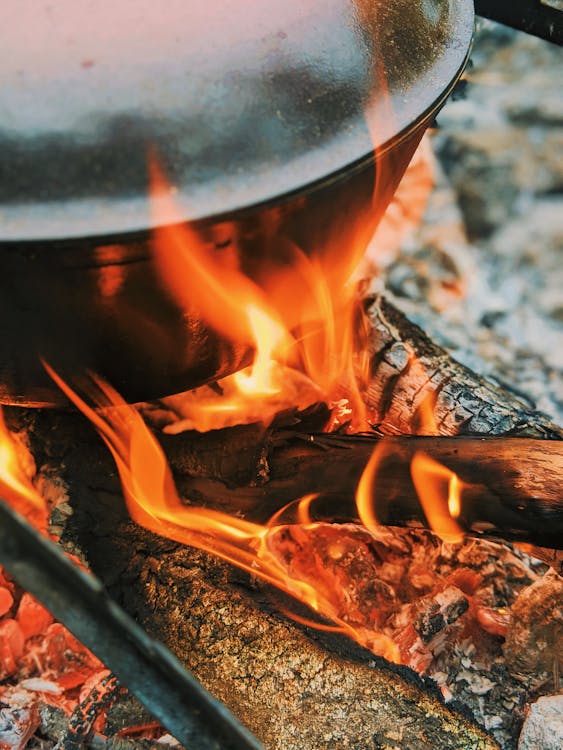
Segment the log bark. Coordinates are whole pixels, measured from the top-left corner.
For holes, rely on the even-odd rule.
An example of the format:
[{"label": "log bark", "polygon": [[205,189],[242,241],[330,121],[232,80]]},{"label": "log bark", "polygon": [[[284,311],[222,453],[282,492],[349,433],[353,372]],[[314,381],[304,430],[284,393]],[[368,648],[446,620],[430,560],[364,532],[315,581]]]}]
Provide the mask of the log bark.
[{"label": "log bark", "polygon": [[[449,435],[466,434],[515,435],[553,439],[563,438],[563,430],[552,422],[547,416],[531,408],[515,395],[485,379],[459,363],[427,337],[420,328],[412,323],[381,295],[372,301],[368,308],[370,326],[369,339],[372,375],[366,399],[376,418],[384,430],[406,434],[432,434]],[[430,410],[436,423],[429,427],[427,415]]]}]

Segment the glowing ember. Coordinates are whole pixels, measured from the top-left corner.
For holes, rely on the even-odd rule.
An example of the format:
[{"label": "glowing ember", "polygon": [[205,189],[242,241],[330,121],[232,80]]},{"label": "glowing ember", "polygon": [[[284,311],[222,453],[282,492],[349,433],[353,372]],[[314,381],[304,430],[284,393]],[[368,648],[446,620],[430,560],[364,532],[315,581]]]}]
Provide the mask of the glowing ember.
[{"label": "glowing ember", "polygon": [[[71,713],[80,699],[79,688],[104,670],[103,665],[60,624],[54,622],[50,613],[34,598],[21,590],[13,580],[0,568],[0,748],[23,750],[40,722],[39,705],[47,703]],[[6,501],[45,534],[47,523],[47,505],[28,477],[35,470],[27,449],[7,428],[0,410],[0,501]]]}]

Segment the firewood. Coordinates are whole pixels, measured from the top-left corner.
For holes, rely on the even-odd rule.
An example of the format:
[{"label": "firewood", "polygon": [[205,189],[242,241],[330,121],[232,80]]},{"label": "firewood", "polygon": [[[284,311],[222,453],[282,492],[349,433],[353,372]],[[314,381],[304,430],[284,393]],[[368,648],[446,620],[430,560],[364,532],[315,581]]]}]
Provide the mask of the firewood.
[{"label": "firewood", "polygon": [[[563,430],[551,422],[547,416],[528,407],[516,396],[485,379],[453,359],[446,351],[435,344],[384,297],[378,297],[368,305],[370,328],[368,336],[370,345],[372,374],[366,400],[379,421],[393,432],[399,431],[404,434],[434,434],[447,435],[470,434],[511,435],[546,438],[563,438]],[[432,414],[434,426],[428,424],[428,412]]]},{"label": "firewood", "polygon": [[[185,497],[222,510],[236,508],[248,518],[264,522],[287,504],[311,493],[322,493],[312,506],[314,517],[325,520],[349,520],[357,518],[354,499],[359,479],[374,450],[380,453],[380,463],[372,492],[376,520],[383,525],[429,525],[413,483],[410,468],[413,456],[420,452],[438,461],[459,476],[463,484],[460,525],[470,533],[520,541],[554,549],[563,546],[563,441],[517,438],[461,436],[457,437],[373,436],[296,435],[286,431],[272,434],[263,443],[263,460],[255,465],[255,476],[250,478],[239,470],[226,472],[238,450],[233,446],[230,462],[217,462],[217,456],[202,451],[197,465],[190,463],[190,474],[186,475],[185,458],[193,455],[194,447],[187,447],[193,436],[187,435],[163,440]],[[264,461],[269,470],[264,475]]]},{"label": "firewood", "polygon": [[[49,412],[10,414],[28,433],[44,482],[64,483],[70,505],[55,514],[63,544],[83,558],[105,583],[113,597],[129,611],[149,633],[164,641],[214,695],[224,701],[272,750],[353,745],[389,749],[397,747],[494,748],[496,743],[462,716],[445,707],[436,693],[404,668],[393,668],[340,638],[296,626],[273,611],[268,596],[245,575],[207,554],[158,538],[130,523],[121,500],[116,473],[104,446],[78,416]],[[527,467],[524,480],[537,472],[546,479],[541,489],[549,495],[546,455],[559,456],[561,431],[546,418],[454,362],[381,298],[371,310],[373,376],[368,396],[381,432],[414,434],[424,429],[422,415],[430,404],[440,435],[465,433],[466,437],[449,440],[428,437],[426,446],[455,470],[485,498],[509,502],[512,488],[520,499],[526,494],[502,467],[508,451],[514,449]],[[373,438],[357,438],[353,451],[344,448],[353,438],[332,437],[309,444],[310,433],[320,428],[314,421],[295,425],[291,431],[284,424],[266,433],[260,426],[251,425],[204,436],[183,435],[163,439],[182,491],[193,502],[206,501],[224,509],[266,519],[283,500],[295,500],[296,475],[301,489],[313,481],[309,475],[327,471],[332,483],[345,473],[350,493],[354,473],[357,478],[374,446]],[[389,441],[400,449],[394,472],[399,476],[413,450],[412,438],[394,436]],[[551,439],[540,442],[518,439],[487,443],[467,437],[467,433],[524,435]],[[276,492],[269,502],[263,498],[275,485]],[[347,509],[340,499],[339,513],[345,516]],[[477,458],[485,467],[475,469]]]}]

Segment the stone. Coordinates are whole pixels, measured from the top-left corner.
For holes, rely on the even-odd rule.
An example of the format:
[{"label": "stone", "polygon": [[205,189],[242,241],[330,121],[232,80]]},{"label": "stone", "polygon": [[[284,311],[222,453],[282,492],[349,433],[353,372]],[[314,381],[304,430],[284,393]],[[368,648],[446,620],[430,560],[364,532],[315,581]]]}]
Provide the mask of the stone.
[{"label": "stone", "polygon": [[558,695],[546,696],[540,698],[530,706],[530,710],[523,726],[518,745],[518,750],[560,750],[563,746],[563,694]]}]

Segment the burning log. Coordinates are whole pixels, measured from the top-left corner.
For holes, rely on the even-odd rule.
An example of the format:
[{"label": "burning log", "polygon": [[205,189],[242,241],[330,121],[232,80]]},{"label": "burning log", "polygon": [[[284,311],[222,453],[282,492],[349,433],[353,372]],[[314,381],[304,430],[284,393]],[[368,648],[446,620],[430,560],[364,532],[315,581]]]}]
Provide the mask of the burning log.
[{"label": "burning log", "polygon": [[421,329],[410,321],[384,297],[377,297],[369,308],[370,333],[371,378],[366,399],[377,420],[394,433],[450,435],[468,434],[509,435],[562,439],[563,430],[542,414],[524,405],[520,399],[457,362],[443,349],[432,342]]},{"label": "burning log", "polygon": [[[63,477],[71,497],[72,511],[60,528],[65,544],[81,554],[129,612],[133,613],[148,632],[163,639],[200,680],[272,748],[318,747],[320,743],[341,744],[351,736],[361,745],[374,744],[386,748],[396,745],[423,747],[495,747],[494,742],[443,706],[436,696],[421,692],[422,685],[386,667],[365,652],[343,644],[339,639],[297,630],[271,612],[261,588],[257,590],[246,574],[236,573],[210,556],[155,537],[130,523],[120,504],[116,478],[105,452],[71,416],[60,414],[38,413],[24,417],[38,461],[44,465],[44,477],[64,466]],[[279,508],[280,499],[296,500],[296,477],[306,465],[308,473],[326,469],[329,482],[356,469],[359,474],[373,449],[373,438],[334,436],[312,437],[304,422],[291,429],[279,424],[268,431],[248,426],[195,439],[190,435],[167,437],[164,441],[177,473],[190,471],[181,477],[181,491],[193,500],[217,504],[218,496],[231,513],[256,511],[258,494],[277,483],[276,506],[260,510],[264,515]],[[441,356],[459,378],[439,388],[415,363],[402,370],[387,389],[388,406],[381,410],[381,432],[393,431],[388,417],[397,402],[421,415],[431,398],[418,405],[417,394],[426,386],[439,392],[431,403],[435,413],[442,393],[462,386],[478,393],[475,416],[488,404],[496,420],[465,422],[465,429],[496,431],[509,421],[512,428],[555,438],[557,429],[510,397],[504,395],[499,412],[495,412],[495,389],[473,378],[436,348],[430,351],[428,363]],[[501,499],[504,486],[509,509],[511,491],[521,490],[480,440],[466,436],[458,439],[386,437],[380,443],[396,447],[399,459],[396,475],[404,474],[405,460],[413,455],[413,440],[425,442],[426,453],[435,449],[446,465],[452,459],[463,483],[471,485],[469,497]],[[435,604],[429,600],[417,611],[418,638],[432,642],[437,628],[453,627],[469,601],[458,586],[445,587]],[[488,463],[476,482],[470,465],[453,445],[458,440]],[[513,438],[507,444],[522,447],[521,457],[540,441]],[[558,440],[540,442],[560,457]],[[545,455],[539,450],[533,471],[545,465]],[[411,357],[417,337],[414,333],[404,350]],[[408,382],[415,390],[409,407]],[[498,473],[498,484],[489,481],[494,471]],[[346,716],[346,728],[341,726],[338,717]],[[353,442],[355,451],[343,448]],[[361,459],[350,460],[359,450]],[[305,725],[303,716],[314,717]],[[440,428],[447,432],[445,419]]]},{"label": "burning log", "polygon": [[[308,435],[305,441],[287,431],[270,436],[271,443],[263,444],[262,462],[255,465],[255,476],[250,480],[240,472],[245,460],[244,446],[238,462],[236,447],[231,461],[217,463],[217,457],[189,446],[190,437],[165,441],[172,465],[180,476],[183,494],[208,506],[223,510],[235,507],[253,520],[264,522],[286,505],[310,493],[321,493],[321,498],[312,504],[312,514],[316,520],[353,520],[358,516],[354,498],[360,478],[375,449],[378,461],[377,476],[372,479],[375,520],[382,525],[428,526],[429,517],[419,500],[410,466],[415,456],[424,454],[456,474],[461,481],[461,508],[457,519],[468,532],[527,542],[554,549],[563,545],[563,509],[561,480],[563,465],[563,442],[522,438],[460,436],[451,438],[403,436],[376,438],[366,436]],[[447,478],[443,476],[442,498],[447,498]],[[269,475],[262,474],[266,461]]]},{"label": "burning log", "polygon": [[[113,597],[123,604],[148,633],[164,641],[215,695],[226,703],[269,748],[288,749],[343,745],[351,736],[358,745],[391,748],[398,745],[425,748],[445,747],[492,749],[498,746],[460,714],[445,707],[438,693],[406,670],[389,665],[343,639],[311,630],[298,628],[276,613],[269,593],[255,586],[248,577],[208,554],[156,537],[124,519],[114,478],[112,482],[105,455],[98,453],[90,475],[79,479],[71,468],[73,513],[65,532],[66,544],[80,545],[99,574],[103,576]],[[103,475],[104,491],[93,489]],[[108,533],[112,538],[110,555],[107,546]],[[103,495],[108,505],[98,502]]]}]

